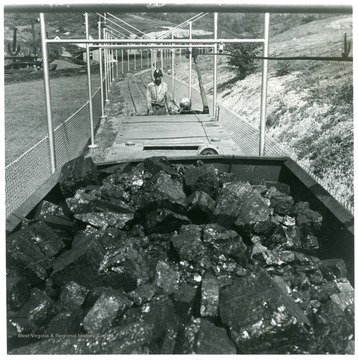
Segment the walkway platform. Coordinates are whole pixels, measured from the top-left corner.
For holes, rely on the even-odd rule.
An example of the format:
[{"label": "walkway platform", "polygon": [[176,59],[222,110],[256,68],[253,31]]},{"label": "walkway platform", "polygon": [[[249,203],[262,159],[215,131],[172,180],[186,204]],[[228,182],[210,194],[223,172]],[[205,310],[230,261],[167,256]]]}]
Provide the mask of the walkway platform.
[{"label": "walkway platform", "polygon": [[118,161],[137,160],[152,156],[165,156],[169,157],[188,156],[195,156],[200,154],[204,150],[217,153],[223,155],[245,155],[245,153],[224,128],[209,115],[193,115],[188,115],[143,116],[135,116],[125,117],[121,122],[117,136],[111,147],[107,149],[107,153],[105,157],[105,161],[112,162]]}]

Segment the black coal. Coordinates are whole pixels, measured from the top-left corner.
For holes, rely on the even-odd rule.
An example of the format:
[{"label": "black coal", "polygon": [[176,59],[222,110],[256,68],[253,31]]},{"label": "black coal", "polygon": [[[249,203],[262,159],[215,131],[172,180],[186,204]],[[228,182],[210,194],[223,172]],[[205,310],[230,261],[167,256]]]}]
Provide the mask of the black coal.
[{"label": "black coal", "polygon": [[171,165],[163,158],[151,158],[134,166],[119,166],[104,174],[98,172],[91,159],[80,157],[63,166],[59,185],[65,200],[54,203],[44,200],[31,220],[24,223],[24,227],[7,238],[7,265],[8,353],[13,354],[318,354],[354,354],[354,290],[348,280],[344,261],[340,259],[319,260],[324,218],[306,202],[294,201],[287,184],[268,182],[252,184],[240,181],[234,174],[221,173],[212,165]]}]

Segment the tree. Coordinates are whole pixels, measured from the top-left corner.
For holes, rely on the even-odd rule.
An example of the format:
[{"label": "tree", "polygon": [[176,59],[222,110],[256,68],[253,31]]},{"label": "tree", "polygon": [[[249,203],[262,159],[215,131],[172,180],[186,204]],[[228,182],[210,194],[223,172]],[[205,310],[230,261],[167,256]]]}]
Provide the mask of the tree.
[{"label": "tree", "polygon": [[227,64],[236,68],[238,72],[237,76],[239,80],[243,80],[247,76],[255,72],[257,65],[254,58],[260,50],[260,46],[256,44],[241,43],[243,44],[234,44],[228,46],[227,51],[230,55],[227,60]]}]

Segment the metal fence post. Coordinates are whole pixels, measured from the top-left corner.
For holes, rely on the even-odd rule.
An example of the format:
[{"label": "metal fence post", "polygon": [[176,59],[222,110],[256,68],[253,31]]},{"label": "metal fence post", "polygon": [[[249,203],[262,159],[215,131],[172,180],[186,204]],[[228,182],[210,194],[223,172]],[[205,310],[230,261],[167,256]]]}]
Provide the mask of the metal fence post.
[{"label": "metal fence post", "polygon": [[116,49],[116,76],[117,78],[119,74],[119,70],[118,57],[118,49]]},{"label": "metal fence post", "polygon": [[[105,80],[105,103],[109,103],[108,90],[108,51],[105,47],[104,52],[104,68],[105,72],[104,76]],[[103,34],[103,38],[105,39],[107,38],[106,25],[107,27],[106,20],[106,14],[104,14],[104,19]]]},{"label": "metal fence post", "polygon": [[[261,96],[261,103],[260,126],[260,134],[259,155],[263,156],[265,152],[266,115],[267,93],[268,68],[268,60],[264,58],[263,63],[262,77]],[[265,13],[265,19],[264,42],[263,57],[266,58],[268,57],[269,47],[269,13]]]},{"label": "metal fence post", "polygon": [[[98,49],[99,53],[99,57],[100,75],[100,83],[101,103],[101,119],[105,119],[106,117],[104,111],[104,103],[105,99],[104,98],[103,79],[103,54],[102,49],[100,46]],[[99,18],[98,27],[98,38],[101,39],[101,18]]]},{"label": "metal fence post", "polygon": [[56,170],[55,149],[54,144],[54,136],[52,114],[51,103],[50,86],[49,75],[48,52],[46,40],[47,38],[46,31],[45,18],[44,13],[40,13],[41,44],[43,57],[43,70],[44,82],[45,98],[47,117],[48,134],[49,144],[51,171],[53,174]]},{"label": "metal fence post", "polygon": [[[90,130],[90,134],[91,144],[87,146],[90,148],[95,148],[99,146],[94,143],[94,132],[93,113],[92,94],[91,77],[91,73],[90,52],[90,46],[87,42],[86,47],[86,51],[87,69],[88,91],[88,95],[89,99],[88,103],[89,107],[89,112]],[[90,39],[89,38],[89,28],[88,17],[88,13],[85,13],[86,40]]]},{"label": "metal fence post", "polygon": [[161,70],[164,71],[164,48],[162,48],[161,50],[160,48],[160,52],[161,66]]},{"label": "metal fence post", "polygon": [[[173,80],[171,82],[172,86],[172,95],[174,99],[175,93],[175,50],[176,49],[172,48],[172,57],[171,61],[172,75],[171,79]],[[172,39],[174,39],[174,33],[172,30]]]},{"label": "metal fence post", "polygon": [[124,74],[124,51],[125,50],[121,49],[121,73]]},{"label": "metal fence post", "polygon": [[[213,110],[214,118],[217,119],[217,47],[218,49],[216,42],[213,49],[214,53],[214,60],[213,58],[214,63],[213,80]],[[214,39],[217,40],[218,34],[218,14],[216,11],[214,14]]]},{"label": "metal fence post", "polygon": [[[188,96],[191,101],[192,93],[192,47],[190,43],[189,48],[189,87],[188,92],[189,92]],[[189,35],[190,41],[192,38],[192,21],[190,21],[189,24]]]}]

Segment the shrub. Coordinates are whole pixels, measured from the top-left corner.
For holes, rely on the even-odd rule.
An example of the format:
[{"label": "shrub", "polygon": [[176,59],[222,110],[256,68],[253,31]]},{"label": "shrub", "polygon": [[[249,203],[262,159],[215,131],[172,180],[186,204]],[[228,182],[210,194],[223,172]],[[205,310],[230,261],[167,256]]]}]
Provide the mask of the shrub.
[{"label": "shrub", "polygon": [[290,61],[286,60],[281,60],[283,61],[278,61],[277,64],[275,75],[279,77],[282,76],[290,74],[292,70]]},{"label": "shrub", "polygon": [[245,44],[237,44],[231,45],[227,47],[228,52],[230,55],[228,59],[227,63],[237,69],[237,76],[239,80],[245,79],[248,75],[253,74],[256,70],[257,64],[256,66],[255,58],[257,55],[260,46],[256,44],[249,44],[243,43]]}]

